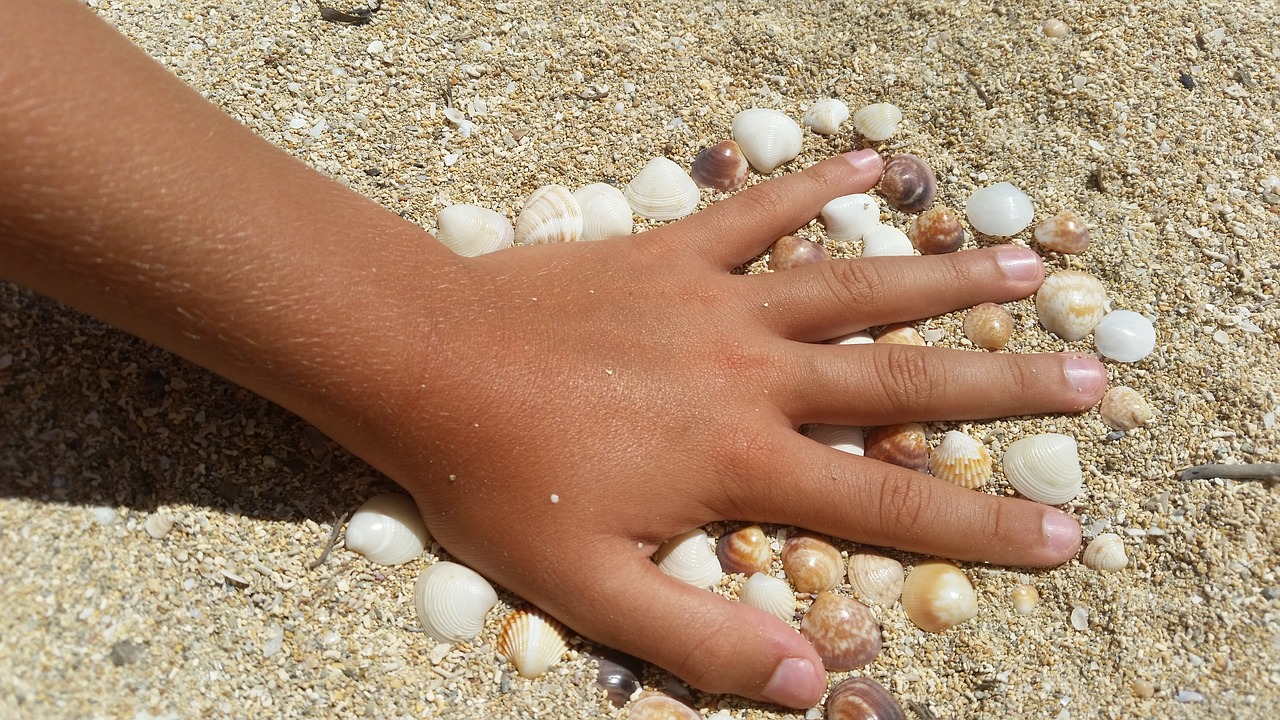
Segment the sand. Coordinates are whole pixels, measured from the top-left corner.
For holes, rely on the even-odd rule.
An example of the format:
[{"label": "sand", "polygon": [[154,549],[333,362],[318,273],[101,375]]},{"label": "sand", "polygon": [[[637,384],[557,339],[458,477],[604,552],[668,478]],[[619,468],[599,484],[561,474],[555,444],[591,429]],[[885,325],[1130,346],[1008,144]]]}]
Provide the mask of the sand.
[{"label": "sand", "polygon": [[[956,209],[981,185],[1011,180],[1031,195],[1040,218],[1073,208],[1094,226],[1095,245],[1081,257],[1048,256],[1048,268],[1092,271],[1107,285],[1114,305],[1155,319],[1157,351],[1137,364],[1108,363],[1111,382],[1136,388],[1159,412],[1149,425],[1119,435],[1097,413],[930,427],[968,431],[996,452],[1031,432],[1066,432],[1079,440],[1087,489],[1069,505],[1088,533],[1119,532],[1131,562],[1120,573],[1100,574],[1075,561],[1041,573],[967,564],[982,609],[975,619],[940,636],[915,629],[898,606],[878,610],[886,648],[865,673],[938,718],[1275,717],[1280,710],[1280,492],[1274,482],[1179,479],[1188,464],[1278,462],[1280,158],[1280,9],[1275,2],[779,3],[430,3],[389,1],[367,26],[328,24],[308,2],[94,2],[88,4],[207,97],[294,155],[428,229],[446,203],[476,202],[514,216],[524,195],[544,183],[624,182],[659,154],[686,165],[701,147],[726,138],[733,114],[748,107],[774,107],[797,119],[819,97],[836,96],[854,107],[885,100],[903,108],[904,126],[880,150],[914,152],[930,160],[942,180],[939,202]],[[498,617],[520,600],[506,593],[476,642],[439,646],[419,632],[410,597],[415,576],[435,555],[394,568],[377,567],[339,545],[320,567],[310,568],[339,517],[389,484],[301,420],[195,366],[14,286],[0,284],[0,667],[0,717],[342,717],[565,718],[622,716],[593,685],[592,644],[578,637],[566,660],[538,681],[519,678],[493,650]],[[1090,340],[1062,343],[1038,326],[1031,302],[1008,305],[1018,321],[1010,351],[1093,350]],[[795,717],[766,705],[694,693],[694,707],[735,718]],[[797,167],[864,143],[848,124],[832,139],[807,133]],[[959,314],[917,322],[942,346],[963,347]],[[1036,585],[1043,602],[1028,616],[1014,614],[1009,592],[1022,582]],[[1068,37],[1046,38],[1040,22],[1054,16],[1067,22]],[[645,686],[663,690],[671,678],[651,668]],[[446,104],[464,112],[469,128],[444,118]],[[1088,608],[1083,630],[1070,623],[1075,609]],[[886,221],[906,229],[909,217],[886,212]],[[909,567],[921,557],[893,553]]]}]

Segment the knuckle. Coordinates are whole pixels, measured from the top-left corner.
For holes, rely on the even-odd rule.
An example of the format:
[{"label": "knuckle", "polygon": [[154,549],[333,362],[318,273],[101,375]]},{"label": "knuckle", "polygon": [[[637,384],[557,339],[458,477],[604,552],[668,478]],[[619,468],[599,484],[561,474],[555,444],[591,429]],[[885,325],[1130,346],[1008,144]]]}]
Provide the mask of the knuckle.
[{"label": "knuckle", "polygon": [[845,307],[851,309],[867,307],[884,297],[887,289],[884,276],[876,268],[876,264],[855,260],[829,262],[823,265],[826,270],[823,276],[829,294]]},{"label": "knuckle", "polygon": [[885,536],[898,537],[912,537],[923,533],[931,507],[931,494],[927,477],[918,473],[897,471],[888,475],[882,485],[879,500],[879,516],[883,524],[882,531]]},{"label": "knuckle", "polygon": [[899,416],[912,413],[922,407],[927,407],[934,399],[946,391],[939,386],[940,378],[934,378],[926,352],[919,348],[901,345],[882,345],[882,350],[876,355],[875,366],[876,374],[883,392],[886,412]]}]

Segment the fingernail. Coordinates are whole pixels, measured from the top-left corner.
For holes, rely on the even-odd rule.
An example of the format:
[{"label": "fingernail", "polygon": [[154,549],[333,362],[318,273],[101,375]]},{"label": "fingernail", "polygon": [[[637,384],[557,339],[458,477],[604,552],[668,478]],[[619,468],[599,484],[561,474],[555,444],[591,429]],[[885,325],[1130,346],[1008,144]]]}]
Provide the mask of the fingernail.
[{"label": "fingernail", "polygon": [[1107,381],[1105,368],[1100,362],[1087,358],[1070,358],[1065,361],[1064,370],[1068,380],[1079,393],[1087,395],[1095,395]]},{"label": "fingernail", "polygon": [[1073,553],[1080,544],[1081,538],[1081,532],[1080,525],[1068,514],[1056,511],[1050,511],[1043,517],[1043,530],[1046,542],[1050,549],[1056,553],[1063,554]]},{"label": "fingernail", "polygon": [[825,678],[821,678],[810,661],[799,658],[788,658],[779,663],[762,693],[768,699],[777,704],[793,708],[806,708],[815,704],[825,690]]},{"label": "fingernail", "polygon": [[876,172],[883,168],[883,161],[880,155],[873,149],[867,149],[846,153],[842,156],[859,172]]},{"label": "fingernail", "polygon": [[1034,252],[1028,249],[1012,246],[999,249],[997,256],[998,262],[1003,272],[1009,279],[1017,281],[1025,281],[1037,279],[1040,274],[1040,257]]}]

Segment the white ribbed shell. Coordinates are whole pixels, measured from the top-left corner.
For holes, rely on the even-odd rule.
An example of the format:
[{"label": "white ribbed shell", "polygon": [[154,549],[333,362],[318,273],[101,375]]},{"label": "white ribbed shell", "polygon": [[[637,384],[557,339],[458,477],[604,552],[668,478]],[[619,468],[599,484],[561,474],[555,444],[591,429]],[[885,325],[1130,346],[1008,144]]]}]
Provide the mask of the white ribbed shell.
[{"label": "white ribbed shell", "polygon": [[511,247],[515,236],[511,222],[504,215],[489,209],[473,205],[457,204],[445,208],[438,214],[436,239],[462,257],[473,257]]},{"label": "white ribbed shell", "polygon": [[654,158],[628,183],[624,195],[632,211],[641,217],[657,220],[675,220],[691,214],[697,207],[700,197],[699,189],[688,173],[676,163],[664,157]]},{"label": "white ribbed shell", "polygon": [[836,198],[825,204],[821,211],[821,217],[828,238],[837,241],[851,241],[860,240],[867,231],[879,223],[880,209],[876,200],[868,194],[853,194]]},{"label": "white ribbed shell", "polygon": [[398,565],[414,559],[421,555],[431,537],[411,496],[399,493],[388,493],[374,496],[364,503],[352,516],[345,531],[345,545],[347,549],[363,554],[373,562],[386,565]]},{"label": "white ribbed shell", "polygon": [[1008,182],[1002,182],[976,190],[966,205],[966,214],[974,229],[983,234],[1003,237],[1015,235],[1027,227],[1034,220],[1034,208],[1030,199],[1024,192]]},{"label": "white ribbed shell", "polygon": [[1080,340],[1094,330],[1105,315],[1107,303],[1106,289],[1098,278],[1087,272],[1072,270],[1063,270],[1047,277],[1035,295],[1035,302],[1038,318],[1043,327],[1066,341]]},{"label": "white ribbed shell", "polygon": [[578,189],[574,194],[582,212],[583,222],[581,241],[596,241],[618,236],[630,235],[633,227],[632,211],[623,192],[615,187],[604,183],[593,183]]},{"label": "white ribbed shell", "polygon": [[756,108],[742,111],[735,116],[731,124],[732,135],[750,164],[759,172],[767,174],[798,156],[803,146],[803,133],[799,125],[789,117],[777,110]]},{"label": "white ribbed shell", "polygon": [[796,600],[794,592],[786,581],[773,576],[761,573],[755,573],[744,582],[739,597],[741,602],[769,613],[785,621],[790,621],[794,619]]},{"label": "white ribbed shell", "polygon": [[475,638],[483,628],[485,617],[498,600],[496,593],[490,584],[476,572],[456,563],[441,561],[424,569],[415,584],[414,599],[420,621],[426,633],[438,642],[450,643]]},{"label": "white ribbed shell", "polygon": [[568,649],[567,632],[563,625],[536,609],[519,609],[511,612],[503,619],[496,646],[497,651],[508,658],[521,676],[527,678],[539,677],[557,663]]},{"label": "white ribbed shell", "polygon": [[876,224],[865,231],[862,237],[863,247],[861,257],[911,256],[915,254],[914,246],[906,234],[894,227],[882,224]]},{"label": "white ribbed shell", "polygon": [[896,133],[902,118],[901,109],[890,103],[876,103],[859,108],[853,115],[853,122],[858,131],[867,139],[876,142],[886,140]]},{"label": "white ribbed shell", "polygon": [[1125,553],[1123,541],[1119,535],[1112,533],[1103,533],[1095,537],[1084,550],[1082,560],[1086,566],[1092,569],[1104,572],[1115,572],[1124,569],[1128,564],[1128,559]]},{"label": "white ribbed shell", "polygon": [[856,455],[864,455],[864,430],[860,427],[823,424],[812,424],[807,426],[806,433],[807,437],[841,451]]},{"label": "white ribbed shell", "polygon": [[566,187],[555,183],[538,188],[527,197],[515,224],[514,233],[515,241],[523,245],[562,242],[575,242],[581,239],[583,227],[582,211],[572,192]]},{"label": "white ribbed shell", "polygon": [[812,103],[802,118],[802,123],[816,133],[826,135],[832,135],[838,132],[841,124],[849,118],[850,110],[844,102],[833,98],[823,98]]},{"label": "white ribbed shell", "polygon": [[901,595],[904,586],[905,576],[904,569],[899,561],[871,552],[859,551],[850,555],[848,563],[847,577],[856,598],[865,602],[886,607],[892,606]]},{"label": "white ribbed shell", "polygon": [[662,544],[653,557],[654,561],[663,572],[679,580],[695,586],[709,589],[719,583],[722,573],[720,562],[710,545],[708,536],[703,530],[695,529],[673,537]]},{"label": "white ribbed shell", "polygon": [[1031,500],[1052,505],[1066,503],[1078,495],[1083,486],[1083,476],[1078,456],[1077,444],[1074,438],[1063,434],[1047,433],[1021,439],[1009,445],[1004,454],[1003,463],[1004,472],[1011,485],[1020,493]]}]

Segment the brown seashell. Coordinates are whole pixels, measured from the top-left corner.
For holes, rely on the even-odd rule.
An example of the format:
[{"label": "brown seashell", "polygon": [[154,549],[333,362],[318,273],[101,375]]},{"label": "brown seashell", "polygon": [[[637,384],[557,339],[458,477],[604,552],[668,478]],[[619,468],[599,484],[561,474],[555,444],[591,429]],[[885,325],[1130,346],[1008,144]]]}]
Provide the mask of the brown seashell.
[{"label": "brown seashell", "polygon": [[770,541],[759,525],[752,525],[737,530],[722,537],[717,544],[716,552],[725,573],[742,573],[749,576],[755,573],[771,573],[774,559]]},{"label": "brown seashell", "polygon": [[916,329],[908,323],[896,323],[894,324],[886,325],[876,337],[874,341],[878,343],[923,346],[927,343]]},{"label": "brown seashell", "polygon": [[1016,586],[1011,592],[1011,599],[1015,612],[1021,615],[1026,615],[1033,611],[1039,603],[1040,595],[1036,587],[1028,584]]},{"label": "brown seashell", "polygon": [[847,670],[867,665],[878,656],[882,645],[882,634],[874,616],[868,608],[855,600],[824,591],[815,599],[801,622],[801,633],[813,646],[823,661],[826,670],[831,671]]},{"label": "brown seashell", "polygon": [[945,561],[927,561],[915,567],[907,577],[902,597],[903,608],[910,620],[920,628],[929,632],[939,633],[975,617],[978,609],[976,595],[966,576],[959,568]]},{"label": "brown seashell", "polygon": [[767,265],[770,270],[779,271],[810,264],[825,262],[831,259],[831,255],[821,243],[813,242],[792,236],[782,236],[772,245]]},{"label": "brown seashell", "polygon": [[1048,250],[1071,254],[1083,253],[1091,244],[1091,235],[1083,219],[1071,211],[1063,211],[1041,223],[1034,229],[1034,239]]},{"label": "brown seashell", "polygon": [[1107,311],[1107,296],[1106,289],[1098,278],[1090,273],[1074,270],[1062,270],[1047,277],[1034,296],[1039,321],[1044,328],[1066,341],[1077,341],[1090,334],[1103,318]]},{"label": "brown seashell", "polygon": [[670,697],[657,693],[643,695],[631,704],[626,714],[627,720],[701,720],[701,716],[690,707]]},{"label": "brown seashell", "polygon": [[536,609],[517,609],[503,618],[496,647],[497,652],[507,657],[522,678],[537,678],[557,663],[568,649],[567,629],[559,622]]},{"label": "brown seashell", "polygon": [[922,255],[943,254],[955,252],[962,246],[966,238],[966,234],[956,215],[946,207],[938,206],[930,209],[917,216],[908,234],[913,244]]},{"label": "brown seashell", "polygon": [[892,157],[886,162],[879,185],[880,192],[893,207],[904,212],[920,212],[929,208],[937,196],[937,178],[927,162],[917,156],[903,153]]},{"label": "brown seashell", "polygon": [[891,558],[867,551],[861,551],[850,554],[847,577],[856,598],[866,603],[888,607],[893,605],[900,597],[904,584],[905,576],[902,564]]},{"label": "brown seashell", "polygon": [[1006,346],[1012,334],[1015,324],[1011,315],[1003,306],[988,302],[976,306],[969,310],[964,319],[963,330],[966,337],[977,346],[990,351],[998,351]]},{"label": "brown seashell", "polygon": [[983,444],[965,433],[956,431],[949,431],[930,455],[928,465],[930,473],[935,477],[966,488],[973,489],[981,488],[989,482],[993,473],[991,454]]},{"label": "brown seashell", "polygon": [[825,720],[905,720],[905,712],[890,692],[874,680],[864,677],[851,677],[841,682],[831,689],[825,704]]},{"label": "brown seashell", "polygon": [[711,188],[725,192],[732,192],[742,188],[749,176],[749,165],[738,143],[733,140],[726,140],[715,145],[705,148],[696,155],[692,163],[690,175],[699,187]]},{"label": "brown seashell", "polygon": [[783,547],[782,560],[784,571],[798,592],[807,593],[818,593],[836,587],[844,573],[844,564],[839,552],[835,547],[819,536],[804,532],[800,532],[788,538]]},{"label": "brown seashell", "polygon": [[1127,386],[1119,386],[1109,389],[1101,401],[1099,408],[1100,415],[1106,424],[1114,429],[1126,431],[1145,424],[1155,416],[1155,410],[1136,390]]},{"label": "brown seashell", "polygon": [[878,460],[921,472],[926,472],[928,467],[929,447],[923,424],[918,423],[907,423],[867,429],[865,433],[865,457]]}]

